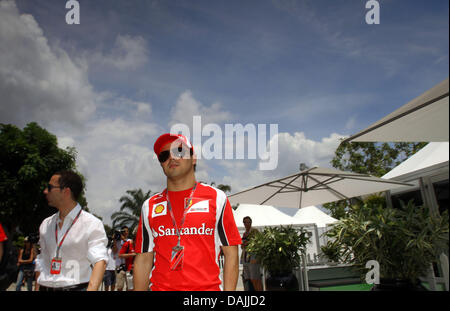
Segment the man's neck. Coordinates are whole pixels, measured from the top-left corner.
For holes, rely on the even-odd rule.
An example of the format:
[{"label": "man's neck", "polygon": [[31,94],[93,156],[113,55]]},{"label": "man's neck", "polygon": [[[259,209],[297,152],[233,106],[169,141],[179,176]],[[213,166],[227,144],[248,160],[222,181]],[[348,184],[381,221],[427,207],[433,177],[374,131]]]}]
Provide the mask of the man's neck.
[{"label": "man's neck", "polygon": [[66,216],[77,206],[77,202],[71,201],[59,207],[59,217],[61,221],[61,225],[62,224]]},{"label": "man's neck", "polygon": [[194,175],[190,175],[185,178],[175,179],[167,179],[167,190],[170,191],[181,191],[189,189],[194,187],[196,183],[196,180]]}]

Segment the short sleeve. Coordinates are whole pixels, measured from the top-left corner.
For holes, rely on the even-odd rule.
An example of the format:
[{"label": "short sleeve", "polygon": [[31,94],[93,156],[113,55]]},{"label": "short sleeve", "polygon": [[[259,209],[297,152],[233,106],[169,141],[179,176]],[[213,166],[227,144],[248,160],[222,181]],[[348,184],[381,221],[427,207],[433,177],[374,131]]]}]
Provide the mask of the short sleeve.
[{"label": "short sleeve", "polygon": [[142,206],[140,219],[139,222],[135,242],[135,253],[143,253],[152,252],[154,247],[154,242],[153,238],[152,231],[149,224],[149,200],[146,200]]},{"label": "short sleeve", "polygon": [[217,224],[217,231],[219,235],[220,241],[222,246],[239,245],[243,243],[236,225],[231,206],[227,197],[224,195],[222,206],[218,205],[219,218]]}]

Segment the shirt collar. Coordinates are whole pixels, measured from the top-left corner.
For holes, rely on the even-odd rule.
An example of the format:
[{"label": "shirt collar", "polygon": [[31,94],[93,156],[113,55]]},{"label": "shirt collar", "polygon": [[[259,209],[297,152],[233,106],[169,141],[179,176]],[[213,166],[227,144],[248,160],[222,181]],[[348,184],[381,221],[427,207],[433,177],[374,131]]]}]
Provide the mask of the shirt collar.
[{"label": "shirt collar", "polygon": [[[68,219],[71,221],[73,221],[78,214],[81,209],[81,207],[78,202],[77,205],[66,215],[65,220]],[[58,211],[57,223],[59,224],[61,221],[60,216],[59,218],[59,213]]]}]

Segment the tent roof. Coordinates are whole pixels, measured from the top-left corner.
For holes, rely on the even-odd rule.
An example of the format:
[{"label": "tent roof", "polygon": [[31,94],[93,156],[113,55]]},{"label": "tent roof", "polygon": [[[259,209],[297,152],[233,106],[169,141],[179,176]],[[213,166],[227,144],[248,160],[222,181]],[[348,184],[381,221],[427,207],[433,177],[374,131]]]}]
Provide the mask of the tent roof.
[{"label": "tent roof", "polygon": [[296,224],[298,223],[296,219],[276,209],[275,207],[266,205],[244,204],[239,204],[238,208],[235,210],[233,212],[236,224],[238,228],[244,228],[243,221],[243,217],[250,216],[252,219],[252,227],[266,226],[287,225]]},{"label": "tent roof", "polygon": [[338,220],[330,216],[315,206],[309,206],[299,209],[297,212],[293,217],[297,219],[300,223],[305,224],[314,223],[319,227],[326,227],[327,224],[331,224],[337,222]]},{"label": "tent roof", "polygon": [[345,142],[410,142],[408,141],[440,142],[449,141],[449,80],[448,78],[437,85],[373,124],[364,130],[343,141]]},{"label": "tent roof", "polygon": [[405,180],[409,180],[419,175],[423,176],[424,173],[441,169],[446,166],[448,171],[449,153],[449,142],[431,142],[412,156],[387,173],[387,174],[382,177],[386,179]]}]

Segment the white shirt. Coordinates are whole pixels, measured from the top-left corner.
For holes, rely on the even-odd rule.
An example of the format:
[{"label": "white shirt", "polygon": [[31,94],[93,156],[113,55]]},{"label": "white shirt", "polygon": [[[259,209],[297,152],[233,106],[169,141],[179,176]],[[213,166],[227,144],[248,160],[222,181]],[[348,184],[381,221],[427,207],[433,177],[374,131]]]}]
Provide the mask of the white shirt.
[{"label": "white shirt", "polygon": [[108,262],[106,268],[106,270],[115,270],[116,268],[116,258],[118,257],[118,253],[114,254],[111,248],[108,248],[107,250],[108,258]]},{"label": "white shirt", "polygon": [[121,248],[125,242],[122,240],[118,240],[120,241],[116,241],[116,245],[118,252],[117,250],[117,255],[115,263],[116,264],[116,268],[118,268],[120,265],[125,263],[125,259],[118,256],[120,252]]},{"label": "white shirt", "polygon": [[[107,249],[107,239],[102,222],[97,218],[86,211],[82,211],[78,219],[73,225],[67,235],[60,249],[59,256],[62,260],[61,270],[60,274],[50,274],[50,268],[52,259],[56,257],[57,243],[55,239],[55,227],[60,223],[59,212],[45,219],[40,226],[40,240],[41,252],[39,256],[40,270],[40,275],[38,279],[38,283],[44,286],[51,287],[61,287],[74,285],[89,282],[92,271],[91,265],[93,266],[97,261],[104,260],[107,264],[108,260]],[[82,207],[78,204],[65,218],[61,230],[58,226],[58,245],[61,240]]]}]

